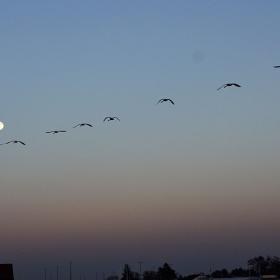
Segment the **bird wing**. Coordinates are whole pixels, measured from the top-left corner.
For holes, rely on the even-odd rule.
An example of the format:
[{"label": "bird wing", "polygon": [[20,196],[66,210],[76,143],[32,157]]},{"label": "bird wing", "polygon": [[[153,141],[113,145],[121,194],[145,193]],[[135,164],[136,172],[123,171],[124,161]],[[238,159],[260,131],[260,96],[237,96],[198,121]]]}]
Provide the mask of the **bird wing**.
[{"label": "bird wing", "polygon": [[168,99],[174,106],[175,104],[176,103],[172,100],[170,99]]},{"label": "bird wing", "polygon": [[50,133],[54,133],[54,131],[48,131],[44,133],[48,133],[49,134]]},{"label": "bird wing", "polygon": [[58,130],[60,131],[56,131],[59,132],[68,132],[64,130]]},{"label": "bird wing", "polygon": [[280,66],[278,65],[272,67],[276,68],[280,68]]},{"label": "bird wing", "polygon": [[237,87],[241,87],[242,86],[236,83],[231,84]]},{"label": "bird wing", "polygon": [[8,141],[10,142],[1,143],[0,145],[3,145],[11,143],[13,141]]},{"label": "bird wing", "polygon": [[162,103],[164,99],[160,99],[157,103],[157,104]]},{"label": "bird wing", "polygon": [[107,119],[111,119],[109,117],[105,117],[103,121],[104,123]]},{"label": "bird wing", "polygon": [[75,128],[81,125],[82,124],[78,124],[73,127],[74,128]]},{"label": "bird wing", "polygon": [[17,142],[21,144],[23,145],[26,145],[24,142],[20,141]]},{"label": "bird wing", "polygon": [[219,90],[225,87],[227,85],[225,84],[224,84],[217,89],[218,90]]},{"label": "bird wing", "polygon": [[93,127],[93,125],[86,123],[85,125],[90,126],[88,127]]}]

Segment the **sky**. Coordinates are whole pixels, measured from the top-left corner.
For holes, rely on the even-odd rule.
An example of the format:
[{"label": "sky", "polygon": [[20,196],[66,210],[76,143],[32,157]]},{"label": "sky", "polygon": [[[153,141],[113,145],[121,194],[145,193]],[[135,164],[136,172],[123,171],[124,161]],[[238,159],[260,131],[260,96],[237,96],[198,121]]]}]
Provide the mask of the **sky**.
[{"label": "sky", "polygon": [[[1,143],[18,138],[27,145],[3,145],[0,149],[0,242],[1,251],[0,262],[14,263],[16,280],[42,278],[43,268],[47,268],[48,280],[54,280],[56,264],[60,264],[61,280],[67,279],[67,263],[73,261],[74,280],[84,273],[89,278],[95,275],[118,273],[126,262],[136,271],[140,260],[144,270],[153,269],[167,261],[179,272],[184,274],[246,265],[248,258],[258,255],[277,255],[280,249],[279,240],[280,229],[279,216],[280,121],[278,84],[280,72],[272,66],[280,64],[279,1],[209,0],[168,1],[164,0],[139,1],[53,0],[46,1],[30,0],[5,1],[0,2],[0,119],[6,126],[0,133]],[[219,86],[228,82],[238,82],[242,87],[217,90]],[[66,129],[66,134],[48,135],[43,132],[54,129]],[[93,123],[93,128],[71,128],[79,122]],[[172,98],[176,104],[164,103],[156,106],[158,99],[166,97]],[[102,123],[105,116],[118,116],[121,121]]]}]

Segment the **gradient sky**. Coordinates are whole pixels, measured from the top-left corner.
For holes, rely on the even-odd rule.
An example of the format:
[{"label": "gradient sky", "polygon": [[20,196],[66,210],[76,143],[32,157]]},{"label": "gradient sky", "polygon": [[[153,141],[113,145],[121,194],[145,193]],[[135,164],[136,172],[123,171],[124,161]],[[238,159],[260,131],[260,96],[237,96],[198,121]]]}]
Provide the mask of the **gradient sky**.
[{"label": "gradient sky", "polygon": [[[29,0],[3,0],[0,5],[0,98],[1,103],[0,118],[7,126],[0,133],[1,143],[17,137],[26,142],[28,146],[8,145],[0,147],[0,245],[1,251],[0,262],[12,262],[15,266],[16,280],[41,279],[43,267],[48,267],[48,280],[54,280],[55,264],[62,265],[62,280],[66,279],[66,265],[69,260],[73,260],[75,280],[83,270],[90,276],[98,272],[119,272],[124,263],[129,263],[136,270],[139,259],[144,262],[143,269],[153,269],[167,260],[181,273],[209,271],[210,265],[214,268],[245,266],[247,259],[255,255],[279,255],[280,143],[279,83],[280,71],[271,66],[280,64],[279,1],[210,0],[168,1],[164,0],[136,1],[51,0],[47,1]],[[243,88],[230,88],[217,92],[217,87],[226,82],[239,82]],[[94,122],[94,129],[71,129],[77,122]],[[43,133],[51,129],[70,129],[68,134],[51,136]],[[154,105],[162,96],[175,99],[176,107],[169,104]],[[101,123],[106,114],[120,116],[121,122]]]}]

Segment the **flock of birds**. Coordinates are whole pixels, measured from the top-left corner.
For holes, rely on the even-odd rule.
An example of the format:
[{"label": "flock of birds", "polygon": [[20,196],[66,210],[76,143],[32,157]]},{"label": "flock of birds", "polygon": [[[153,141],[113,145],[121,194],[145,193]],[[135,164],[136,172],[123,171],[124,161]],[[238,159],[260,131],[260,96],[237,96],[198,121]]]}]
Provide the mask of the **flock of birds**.
[{"label": "flock of birds", "polygon": [[[13,140],[3,143],[0,144],[0,145],[4,145],[13,143],[14,144],[20,144],[25,146],[27,144],[22,141],[18,140]],[[64,130],[52,130],[44,132],[47,134],[52,134],[65,133],[68,131]],[[93,125],[89,123],[80,123],[76,125],[72,128],[83,127],[89,127],[93,128]],[[116,120],[120,121],[121,120],[117,117],[105,117],[103,121],[103,122]],[[176,104],[172,101],[173,100],[167,99],[170,100],[172,104]],[[163,100],[168,100],[166,99],[165,99]]]},{"label": "flock of birds", "polygon": [[[12,141],[5,142],[0,144],[0,145],[13,144],[20,144],[25,146],[26,144],[25,142],[18,140],[10,140]],[[118,120],[116,121],[120,121],[120,118],[116,117],[117,116],[111,117],[113,116],[108,116],[103,119],[103,122],[108,122]],[[166,102],[170,102],[173,105],[175,105],[175,103],[172,99],[168,98],[162,98],[156,103],[158,104]],[[44,132],[47,134],[54,134],[65,133],[68,131],[64,130],[52,130]],[[89,123],[80,123],[74,126],[73,127],[73,128],[82,127],[88,127],[93,128],[93,125]],[[224,86],[226,86],[225,84]]]},{"label": "flock of birds", "polygon": [[[225,83],[217,89],[218,91],[222,89],[224,89],[228,87],[235,87],[240,88],[241,86],[240,84],[236,83]],[[25,146],[27,144],[22,141],[18,140],[13,140],[3,143],[0,144],[0,145],[13,144],[20,144]],[[168,102],[172,104],[173,105],[175,105],[175,103],[172,99],[168,98],[163,98],[159,100],[158,101],[156,104],[160,104],[166,102]],[[118,117],[114,116],[115,117],[108,116],[103,119],[103,122],[108,122],[118,120],[116,121],[120,121],[120,119]],[[72,128],[83,127],[88,127],[93,128],[93,125],[89,123],[80,123],[76,125]],[[64,130],[50,130],[52,131],[47,131],[44,133],[51,134],[65,133],[68,131]],[[275,68],[280,68],[280,65],[275,65],[277,66],[272,66]]]}]

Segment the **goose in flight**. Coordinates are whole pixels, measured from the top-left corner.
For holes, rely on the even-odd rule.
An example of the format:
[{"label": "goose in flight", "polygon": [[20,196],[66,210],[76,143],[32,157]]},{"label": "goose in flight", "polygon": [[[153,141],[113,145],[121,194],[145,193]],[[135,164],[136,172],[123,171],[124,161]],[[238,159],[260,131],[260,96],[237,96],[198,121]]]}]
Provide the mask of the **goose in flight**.
[{"label": "goose in flight", "polygon": [[240,87],[242,86],[236,83],[227,83],[223,85],[216,90],[219,90],[223,88],[230,87],[231,86]]},{"label": "goose in flight", "polygon": [[90,127],[92,127],[94,126],[88,123],[81,123],[76,125],[72,128],[87,126]]},{"label": "goose in flight", "polygon": [[172,99],[168,98],[164,98],[160,99],[157,103],[157,104],[165,102],[169,102],[174,105],[175,105],[175,103]]},{"label": "goose in flight", "polygon": [[52,130],[54,131],[50,131],[44,132],[48,134],[54,134],[67,132],[64,130]]},{"label": "goose in flight", "polygon": [[108,123],[110,121],[116,120],[120,121],[121,120],[117,117],[105,117],[103,121],[104,123],[107,119]]},{"label": "goose in flight", "polygon": [[18,144],[27,145],[23,142],[18,140],[11,140],[13,141],[9,141],[5,143],[0,144],[1,145],[10,144],[11,143],[16,144],[20,143]]},{"label": "goose in flight", "polygon": [[277,66],[272,66],[275,68],[280,68],[280,65],[275,65]]}]

